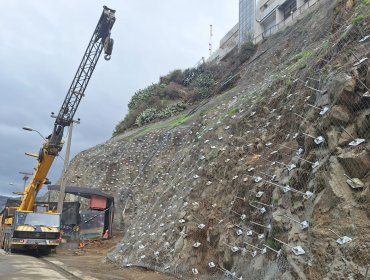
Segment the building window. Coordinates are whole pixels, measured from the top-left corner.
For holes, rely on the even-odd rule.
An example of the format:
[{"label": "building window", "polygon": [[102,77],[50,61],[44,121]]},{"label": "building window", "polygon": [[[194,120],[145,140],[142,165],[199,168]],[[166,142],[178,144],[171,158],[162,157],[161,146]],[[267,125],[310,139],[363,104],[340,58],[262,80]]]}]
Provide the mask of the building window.
[{"label": "building window", "polygon": [[284,20],[291,16],[291,14],[295,12],[297,9],[297,1],[295,0],[289,0],[291,1],[287,1],[283,6],[282,4],[281,10],[283,11],[284,15]]}]

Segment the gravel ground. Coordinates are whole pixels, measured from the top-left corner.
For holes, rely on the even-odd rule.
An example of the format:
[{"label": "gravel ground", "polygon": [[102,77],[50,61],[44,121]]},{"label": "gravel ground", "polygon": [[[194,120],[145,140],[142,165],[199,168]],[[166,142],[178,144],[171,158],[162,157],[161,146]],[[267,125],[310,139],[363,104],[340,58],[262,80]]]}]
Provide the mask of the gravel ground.
[{"label": "gravel ground", "polygon": [[106,261],[105,257],[111,248],[121,240],[122,236],[121,234],[117,234],[112,239],[103,241],[98,241],[90,243],[85,246],[84,252],[82,252],[78,249],[58,249],[56,254],[52,254],[45,259],[59,265],[68,271],[83,279],[92,279],[116,280],[120,279],[129,280],[173,280],[177,278],[155,272],[137,268],[121,268],[116,265]]}]

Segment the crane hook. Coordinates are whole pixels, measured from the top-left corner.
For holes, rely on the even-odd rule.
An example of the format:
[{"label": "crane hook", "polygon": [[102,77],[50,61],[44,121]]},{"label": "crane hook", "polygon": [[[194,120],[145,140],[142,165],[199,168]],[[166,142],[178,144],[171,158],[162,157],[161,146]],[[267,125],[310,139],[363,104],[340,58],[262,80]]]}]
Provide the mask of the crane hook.
[{"label": "crane hook", "polygon": [[114,40],[112,38],[108,37],[107,37],[104,43],[104,50],[105,54],[104,59],[108,61],[109,60],[111,59],[111,56],[113,48]]}]

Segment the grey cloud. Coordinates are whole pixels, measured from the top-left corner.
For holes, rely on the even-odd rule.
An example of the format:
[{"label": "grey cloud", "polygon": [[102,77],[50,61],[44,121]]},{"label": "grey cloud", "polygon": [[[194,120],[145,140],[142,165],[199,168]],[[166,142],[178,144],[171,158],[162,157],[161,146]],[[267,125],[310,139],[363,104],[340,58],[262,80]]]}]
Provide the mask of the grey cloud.
[{"label": "grey cloud", "polygon": [[[98,64],[76,115],[82,119],[81,124],[76,127],[73,134],[72,155],[104,141],[110,137],[115,126],[124,116],[127,111],[127,104],[132,94],[137,90],[158,81],[160,75],[165,74],[174,69],[191,67],[203,56],[208,55],[209,23],[213,24],[215,28],[214,45],[238,20],[238,1],[234,0],[176,0],[151,1],[153,0],[101,1],[83,0],[79,1],[57,0],[50,1],[30,0],[15,0],[2,3],[0,14],[0,35],[2,39],[0,45],[0,90],[1,94],[0,109],[0,158],[0,193],[9,193],[17,187],[9,186],[9,181],[21,187],[23,183],[19,171],[32,171],[36,164],[36,160],[24,156],[24,152],[37,152],[43,141],[34,133],[22,131],[21,127],[26,125],[40,130],[45,136],[51,133],[54,121],[49,116],[51,111],[58,112],[102,10],[102,6],[106,5],[117,10],[117,20],[112,33],[115,43],[112,60],[108,62],[101,59]],[[62,160],[58,158],[49,175],[50,179],[55,182],[61,174]],[[61,154],[64,158],[64,149]]]}]

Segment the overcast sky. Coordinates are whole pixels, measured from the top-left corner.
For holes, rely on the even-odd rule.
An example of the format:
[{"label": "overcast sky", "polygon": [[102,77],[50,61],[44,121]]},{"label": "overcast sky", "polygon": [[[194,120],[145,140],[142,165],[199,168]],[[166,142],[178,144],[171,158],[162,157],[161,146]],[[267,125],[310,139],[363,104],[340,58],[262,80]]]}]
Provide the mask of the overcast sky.
[{"label": "overcast sky", "polygon": [[[45,136],[49,135],[52,131],[54,120],[49,117],[51,112],[58,113],[100,15],[104,4],[116,11],[116,22],[113,28],[112,37],[115,41],[112,58],[109,62],[100,59],[75,116],[81,119],[81,124],[75,127],[72,142],[72,157],[82,151],[105,141],[110,138],[116,125],[127,114],[127,104],[135,91],[158,81],[160,76],[178,68],[183,69],[191,67],[203,56],[208,57],[209,25],[213,24],[213,40],[215,48],[225,33],[236,24],[238,19],[238,0],[122,0],[118,1],[64,0],[14,0],[1,2],[0,17],[0,88],[1,92],[0,113],[1,160],[0,165],[0,194],[9,194],[13,191],[20,191],[23,185],[21,172],[32,172],[37,163],[35,159],[24,155],[25,152],[37,153],[42,144],[42,139],[35,133],[22,130],[21,126],[28,126],[38,130]],[[55,162],[48,177],[54,184],[59,177],[62,169],[62,161],[59,157]],[[64,157],[65,149],[60,153]]]}]

